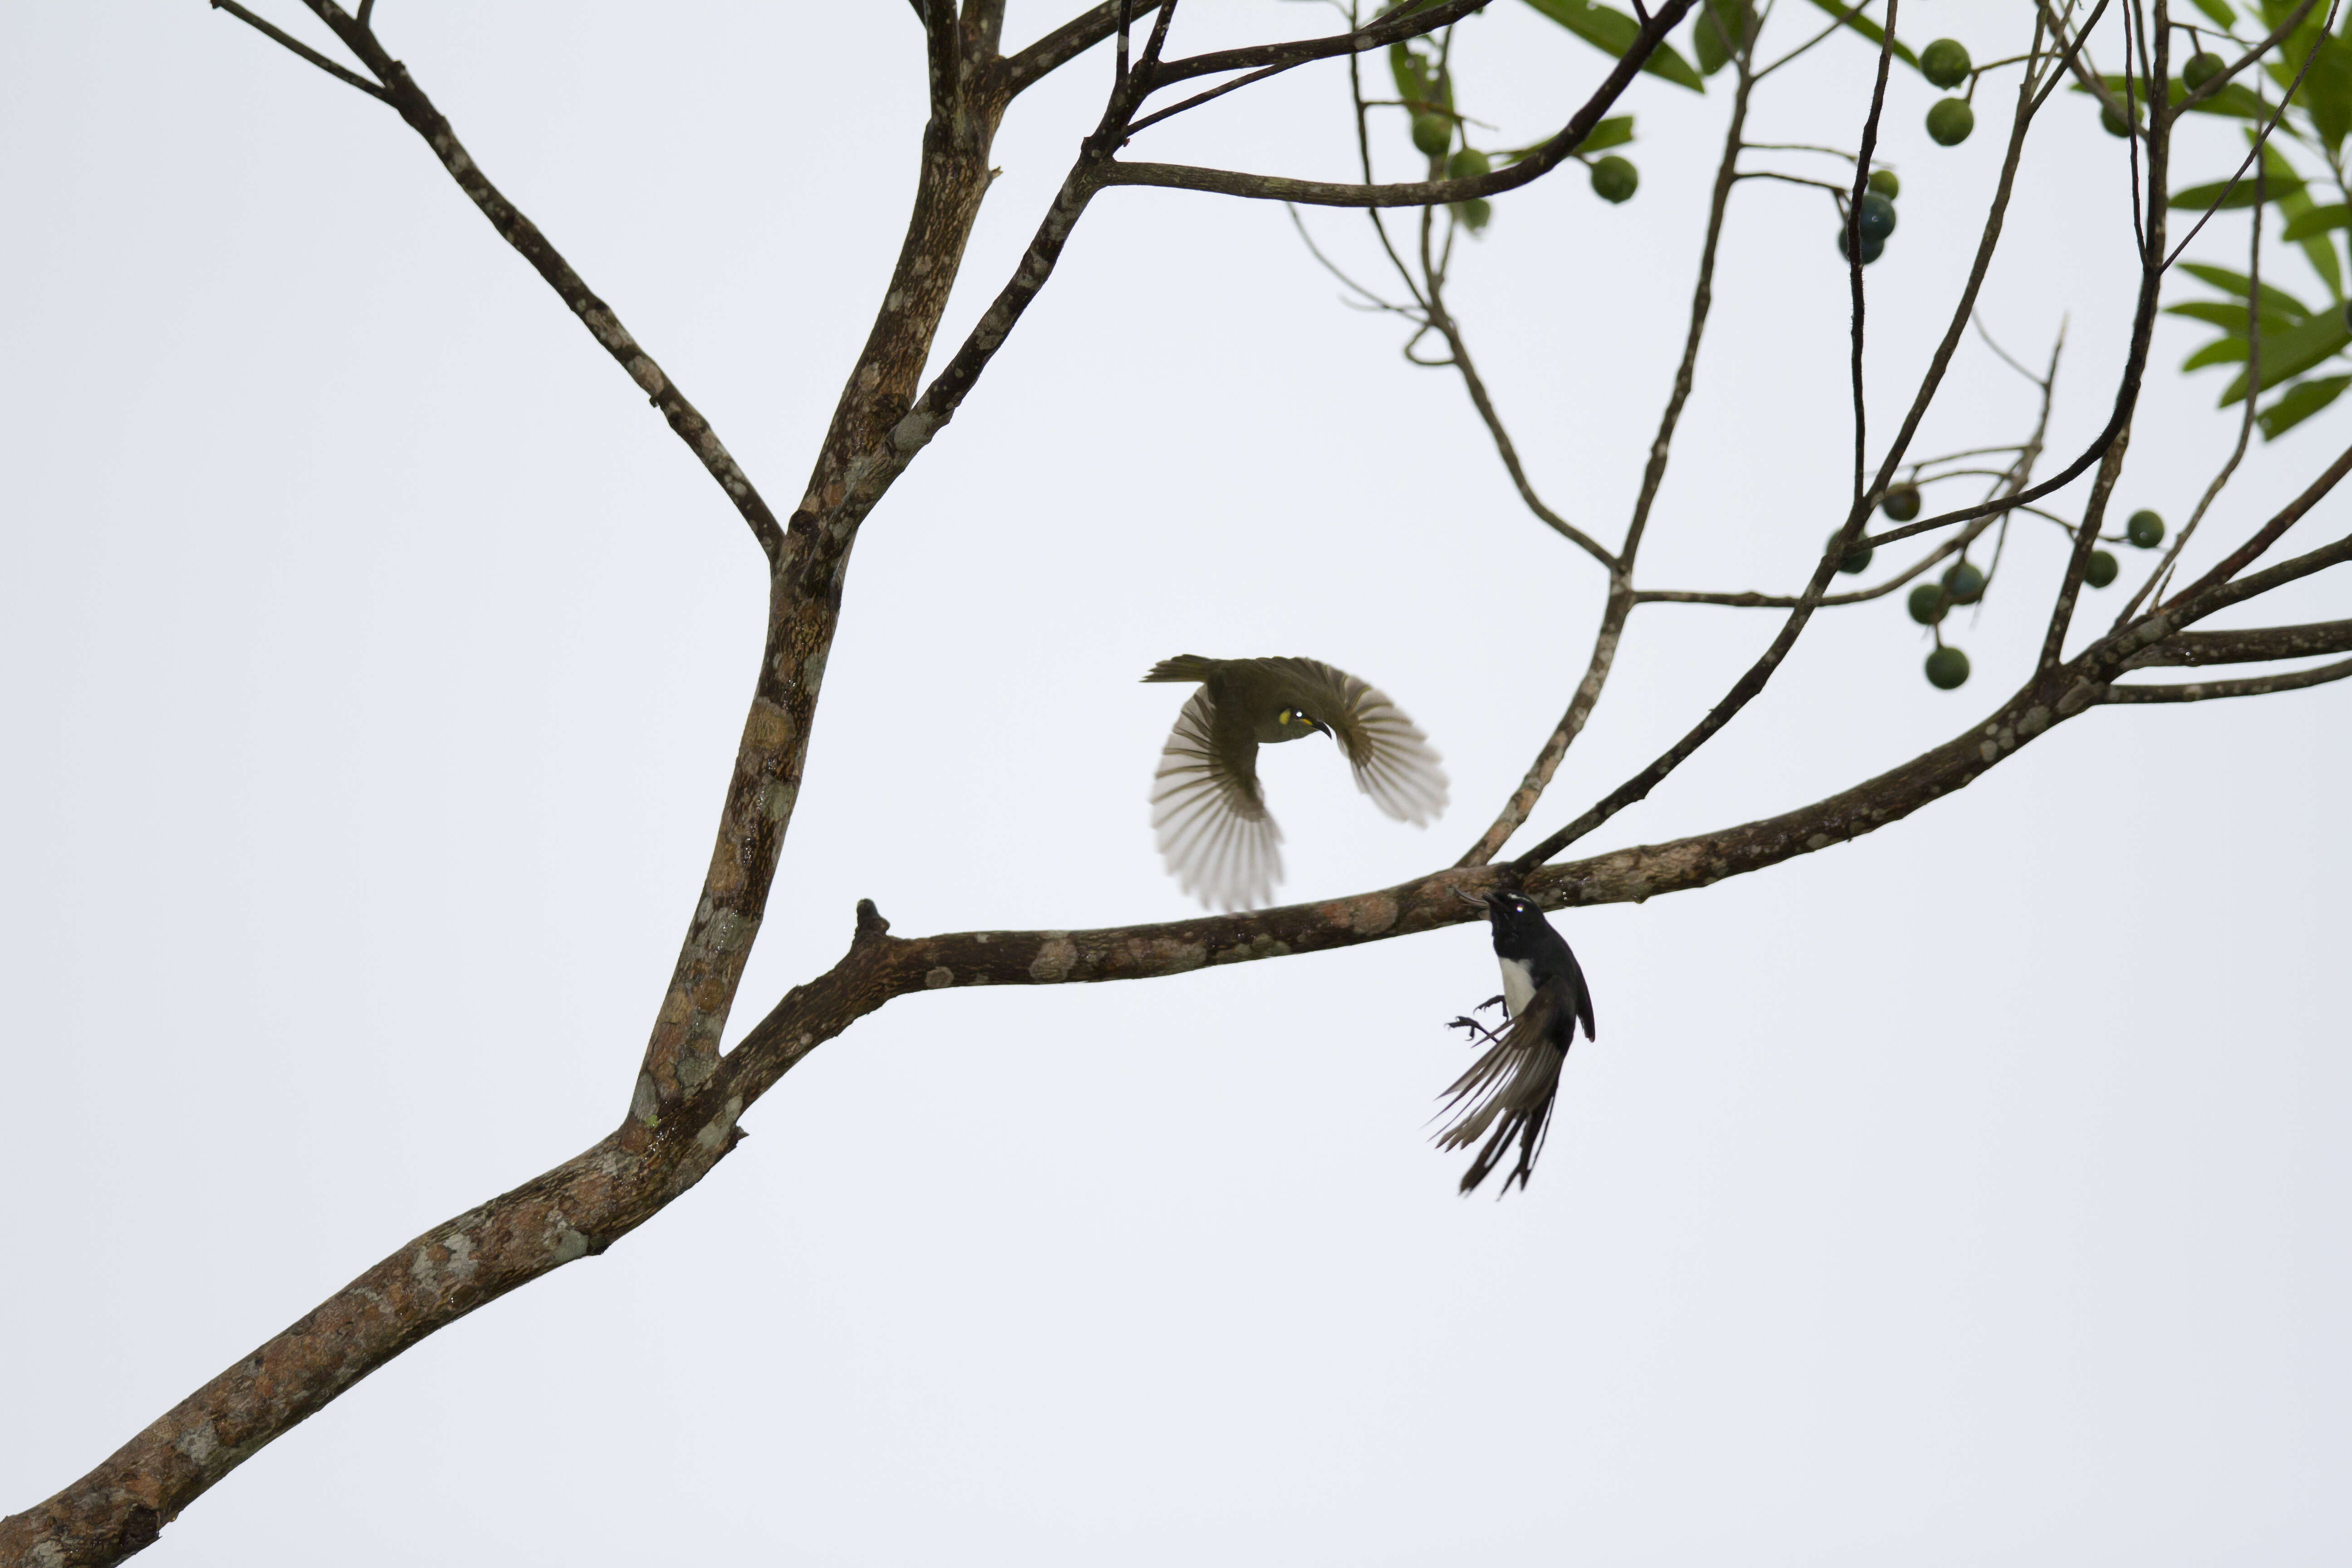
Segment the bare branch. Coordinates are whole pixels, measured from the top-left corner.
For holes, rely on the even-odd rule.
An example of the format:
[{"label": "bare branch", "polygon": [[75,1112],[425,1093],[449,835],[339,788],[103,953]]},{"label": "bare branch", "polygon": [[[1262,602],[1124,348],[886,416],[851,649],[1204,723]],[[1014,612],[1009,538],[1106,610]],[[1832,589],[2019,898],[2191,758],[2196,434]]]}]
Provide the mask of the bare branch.
[{"label": "bare branch", "polygon": [[2269,661],[2352,651],[2352,619],[2281,626],[2207,632],[2182,631],[2137,653],[2123,663],[2124,669],[2153,666],[2198,666]]},{"label": "bare branch", "polygon": [[1485,7],[1491,0],[1445,0],[1441,4],[1411,13],[1400,10],[1349,33],[1312,39],[1220,51],[1167,62],[1154,72],[1153,88],[1230,70],[1260,70],[1263,75],[1326,58],[1365,52],[1442,29]]},{"label": "bare branch", "polygon": [[1475,177],[1386,184],[1355,184],[1305,181],[1192,166],[1113,161],[1099,175],[1103,185],[1149,185],[1317,205],[1356,206],[1431,206],[1467,201],[1528,184],[1559,165],[1588,135],[1675,24],[1696,0],[1669,0],[1593,93],[1559,132],[1528,157],[1504,169]]},{"label": "bare branch", "polygon": [[2133,686],[2116,684],[2104,688],[2098,700],[2102,704],[2116,705],[2177,703],[2263,695],[2326,684],[2352,676],[2352,658],[2308,669],[2259,677],[2178,684]]},{"label": "bare branch", "polygon": [[[213,9],[226,11],[330,75],[382,101],[391,102],[390,96],[382,86],[360,76],[304,44],[233,0],[209,0]],[[368,5],[362,5],[361,26],[364,26]]]},{"label": "bare branch", "polygon": [[2180,606],[2231,579],[2266,552],[2285,531],[2303,517],[2352,470],[2352,447],[2347,447],[2310,487],[2200,579],[2171,595],[2165,607]]},{"label": "bare branch", "polygon": [[[1006,97],[1014,96],[1118,30],[1122,9],[1122,0],[1105,0],[1001,63]],[[1151,15],[1161,0],[1123,0],[1137,16]]]}]

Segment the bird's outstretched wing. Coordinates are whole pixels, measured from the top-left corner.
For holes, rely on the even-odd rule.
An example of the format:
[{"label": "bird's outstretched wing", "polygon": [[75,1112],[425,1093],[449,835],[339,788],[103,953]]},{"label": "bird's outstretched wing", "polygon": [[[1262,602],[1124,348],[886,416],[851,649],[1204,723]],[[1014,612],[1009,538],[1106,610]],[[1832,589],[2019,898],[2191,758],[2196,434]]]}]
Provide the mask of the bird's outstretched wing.
[{"label": "bird's outstretched wing", "polygon": [[1486,1141],[1460,1181],[1460,1192],[1469,1194],[1497,1168],[1516,1140],[1518,1146],[1517,1163],[1503,1183],[1507,1193],[1514,1180],[1524,1189],[1545,1141],[1566,1054],[1563,1046],[1575,1026],[1559,986],[1539,987],[1531,1001],[1445,1092],[1445,1112],[1454,1118],[1438,1136],[1438,1146],[1447,1150],[1468,1148],[1484,1137]]},{"label": "bird's outstretched wing", "polygon": [[1203,685],[1187,700],[1163,749],[1151,795],[1153,826],[1166,866],[1186,893],[1199,896],[1204,904],[1231,910],[1269,904],[1281,874],[1280,831],[1265,806],[1255,778],[1240,775],[1219,755],[1214,740],[1216,710],[1208,688]]},{"label": "bird's outstretched wing", "polygon": [[1263,661],[1279,673],[1295,700],[1330,727],[1350,763],[1358,786],[1390,817],[1424,826],[1441,816],[1448,801],[1448,780],[1426,736],[1386,694],[1360,678],[1315,659],[1279,657]]}]

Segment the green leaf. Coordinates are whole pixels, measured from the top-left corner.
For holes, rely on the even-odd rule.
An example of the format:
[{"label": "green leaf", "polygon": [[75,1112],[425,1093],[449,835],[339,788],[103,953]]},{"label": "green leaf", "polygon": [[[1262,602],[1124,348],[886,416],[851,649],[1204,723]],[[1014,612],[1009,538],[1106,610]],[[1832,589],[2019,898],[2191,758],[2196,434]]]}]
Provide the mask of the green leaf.
[{"label": "green leaf", "polygon": [[2352,132],[2352,48],[2323,36],[2315,49],[2295,100],[2309,110],[2314,129],[2332,153],[2340,149],[2348,132]]},{"label": "green leaf", "polygon": [[[1607,118],[1596,123],[1591,132],[1571,152],[1588,153],[1630,143],[1634,138],[1634,115],[1623,115]],[[1540,142],[1518,148],[1493,152],[1490,155],[1498,167],[1524,160],[1548,145],[1548,142]]]},{"label": "green leaf", "polygon": [[[2247,329],[2247,313],[2242,301],[2197,300],[2166,306],[2163,312],[2205,322],[2241,338],[2245,336]],[[2266,340],[2297,324],[2303,318],[2265,311],[2261,318],[2261,330]]]},{"label": "green leaf", "polygon": [[2234,12],[2225,0],[2192,0],[2198,8],[2222,28],[2227,29],[2232,26],[2236,18]]},{"label": "green leaf", "polygon": [[[2201,263],[2183,263],[2180,269],[2242,301],[2249,292],[2250,281],[2245,274]],[[2311,310],[2294,296],[2272,285],[2263,284],[2261,292],[2264,314],[2282,313],[2297,318],[2311,315]]]},{"label": "green leaf", "polygon": [[2352,226],[2352,208],[2343,204],[2335,204],[2324,206],[2315,205],[2287,221],[2284,238],[2293,241],[2332,230]]},{"label": "green leaf", "polygon": [[2266,441],[2274,438],[2332,404],[2352,383],[2352,375],[2341,375],[2302,382],[2287,389],[2271,406],[2259,412],[2256,416]]},{"label": "green leaf", "polygon": [[[2332,310],[2308,317],[2275,336],[2265,333],[2260,342],[2263,375],[2266,385],[2281,384],[2315,365],[2352,342],[2352,330],[2348,330],[2343,311]],[[2225,392],[2219,406],[2230,406],[2246,396],[2248,377],[2242,373]]]},{"label": "green leaf", "polygon": [[1634,138],[1634,116],[1625,115],[1608,118],[1597,122],[1593,129],[1572,151],[1588,153],[1630,143]]},{"label": "green leaf", "polygon": [[[1882,27],[1860,16],[1860,6],[1841,5],[1835,0],[1811,0],[1818,8],[1838,18],[1848,27],[1877,45],[1884,44],[1885,34]],[[1893,55],[1916,69],[1918,63],[1914,52],[1897,41],[1892,49]]]},{"label": "green leaf", "polygon": [[1696,10],[1691,40],[1695,58],[1702,73],[1711,77],[1729,63],[1751,34],[1755,19],[1751,0],[1708,0]]},{"label": "green leaf", "polygon": [[2181,369],[2185,373],[2219,363],[2243,363],[2249,358],[2249,344],[2243,337],[2223,337],[2196,351],[2182,363]]},{"label": "green leaf", "polygon": [[[2226,211],[2254,205],[2256,184],[2250,169],[2246,176],[2237,181],[2234,187],[2227,180],[2194,186],[2172,194],[2169,205],[2182,210],[2201,211],[2218,206]],[[2275,204],[2291,195],[2301,194],[2304,188],[2298,176],[2291,185],[2283,184],[2274,171],[2268,173],[2266,200]]]},{"label": "green leaf", "polygon": [[[1622,58],[1640,37],[1640,25],[1631,16],[1591,0],[1527,0],[1531,6],[1587,42],[1614,57]],[[1704,82],[1698,72],[1673,47],[1661,41],[1642,68],[1695,91],[1705,92]]]},{"label": "green leaf", "polygon": [[[2334,299],[2340,301],[2344,297],[2343,277],[2333,240],[2323,231],[2295,240]],[[2319,210],[2306,188],[2281,200],[2276,205],[2290,228]]]},{"label": "green leaf", "polygon": [[1428,102],[1430,96],[1425,72],[1427,63],[1422,56],[1402,41],[1389,47],[1390,65],[1399,97],[1408,104],[1416,106]]}]

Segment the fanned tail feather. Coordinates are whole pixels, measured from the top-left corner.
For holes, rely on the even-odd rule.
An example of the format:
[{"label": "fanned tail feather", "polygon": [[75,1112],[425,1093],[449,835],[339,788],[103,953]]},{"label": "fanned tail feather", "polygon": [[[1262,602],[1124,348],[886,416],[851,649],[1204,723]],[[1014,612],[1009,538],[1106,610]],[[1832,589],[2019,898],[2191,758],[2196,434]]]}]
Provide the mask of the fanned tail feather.
[{"label": "fanned tail feather", "polygon": [[1459,1191],[1467,1195],[1497,1169],[1516,1141],[1518,1155],[1501,1189],[1507,1194],[1514,1181],[1524,1190],[1547,1136],[1566,1052],[1550,1042],[1558,1002],[1546,992],[1536,998],[1450,1087],[1444,1092],[1444,1113],[1454,1117],[1436,1139],[1441,1149],[1455,1150],[1486,1140],[1460,1181]]}]

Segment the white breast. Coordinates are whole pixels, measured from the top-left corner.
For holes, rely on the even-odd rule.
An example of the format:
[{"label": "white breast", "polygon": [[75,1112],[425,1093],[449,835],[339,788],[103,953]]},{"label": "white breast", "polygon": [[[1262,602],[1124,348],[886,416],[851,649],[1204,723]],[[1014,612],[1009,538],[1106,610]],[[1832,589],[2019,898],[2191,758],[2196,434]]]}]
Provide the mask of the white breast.
[{"label": "white breast", "polygon": [[1535,987],[1528,965],[1520,960],[1500,959],[1499,963],[1507,1009],[1514,1018],[1521,1014],[1532,1000]]}]

